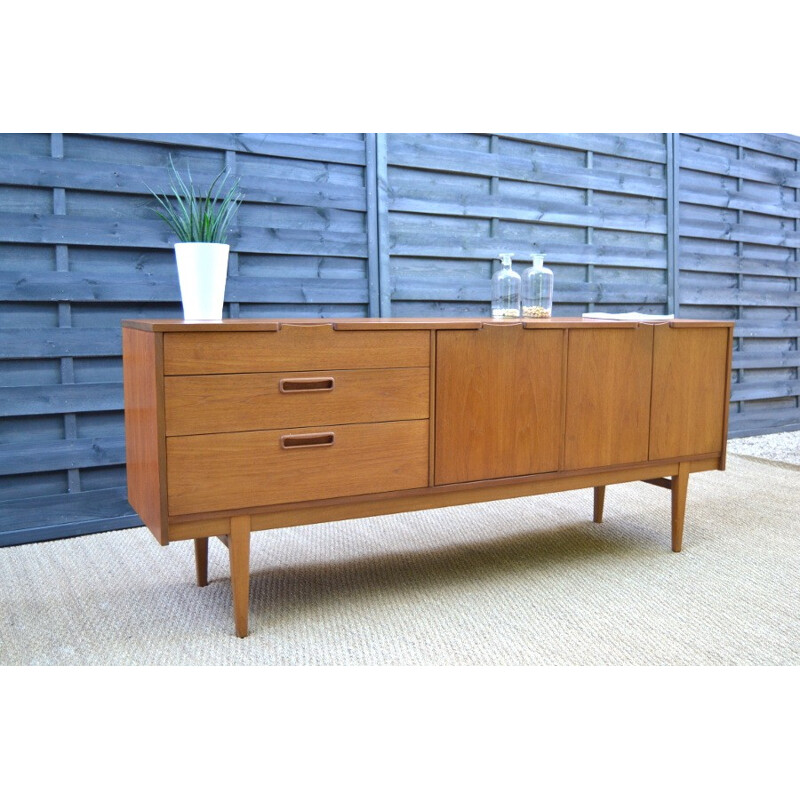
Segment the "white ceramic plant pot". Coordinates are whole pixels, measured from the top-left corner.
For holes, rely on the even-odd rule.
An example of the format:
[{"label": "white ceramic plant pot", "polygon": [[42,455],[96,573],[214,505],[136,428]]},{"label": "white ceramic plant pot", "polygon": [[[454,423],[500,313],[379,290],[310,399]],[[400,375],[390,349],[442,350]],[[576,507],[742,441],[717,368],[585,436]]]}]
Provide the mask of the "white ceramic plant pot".
[{"label": "white ceramic plant pot", "polygon": [[184,316],[185,320],[221,320],[227,274],[229,251],[229,245],[219,243],[188,242],[174,244]]}]

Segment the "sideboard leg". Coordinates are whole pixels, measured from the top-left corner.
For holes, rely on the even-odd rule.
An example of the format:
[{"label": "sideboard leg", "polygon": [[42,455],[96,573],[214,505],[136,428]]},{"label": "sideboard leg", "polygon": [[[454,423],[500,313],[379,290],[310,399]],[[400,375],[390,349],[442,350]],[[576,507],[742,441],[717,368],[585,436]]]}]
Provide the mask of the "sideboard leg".
[{"label": "sideboard leg", "polygon": [[203,587],[208,586],[208,537],[194,539],[194,544],[197,584],[198,586]]},{"label": "sideboard leg", "polygon": [[229,542],[229,550],[234,616],[236,635],[241,638],[246,637],[248,632],[249,597],[249,567],[250,545],[250,516],[238,516],[231,518]]},{"label": "sideboard leg", "polygon": [[680,552],[682,548],[682,543],[689,474],[689,464],[683,461],[679,466],[678,474],[673,476],[671,484],[672,518],[671,531],[673,552]]},{"label": "sideboard leg", "polygon": [[596,486],[594,489],[594,506],[593,521],[596,523],[602,523],[603,517],[605,494],[606,486]]}]

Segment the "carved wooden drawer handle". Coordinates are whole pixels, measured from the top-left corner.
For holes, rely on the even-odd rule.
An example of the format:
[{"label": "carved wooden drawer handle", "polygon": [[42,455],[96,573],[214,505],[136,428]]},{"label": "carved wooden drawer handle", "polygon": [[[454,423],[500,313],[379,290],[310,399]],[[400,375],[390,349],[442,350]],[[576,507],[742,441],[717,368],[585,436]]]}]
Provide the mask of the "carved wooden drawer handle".
[{"label": "carved wooden drawer handle", "polygon": [[323,433],[317,433],[286,435],[280,436],[280,444],[283,449],[290,449],[329,446],[334,445],[335,436],[334,432],[325,432]]},{"label": "carved wooden drawer handle", "polygon": [[331,377],[326,377],[322,378],[288,378],[279,380],[279,391],[282,393],[305,392],[332,391],[335,386],[335,379]]}]

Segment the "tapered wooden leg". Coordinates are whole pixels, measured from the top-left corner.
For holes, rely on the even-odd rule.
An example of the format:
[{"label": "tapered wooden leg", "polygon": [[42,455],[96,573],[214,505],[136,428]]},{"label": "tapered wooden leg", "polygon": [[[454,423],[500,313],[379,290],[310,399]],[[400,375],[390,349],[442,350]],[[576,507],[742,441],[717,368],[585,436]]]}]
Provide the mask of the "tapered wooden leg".
[{"label": "tapered wooden leg", "polygon": [[606,487],[604,486],[596,486],[594,489],[594,506],[593,521],[596,523],[602,523],[603,517],[605,493]]},{"label": "tapered wooden leg", "polygon": [[197,585],[201,587],[207,586],[208,582],[208,538],[199,538],[194,540],[194,544],[196,568]]},{"label": "tapered wooden leg", "polygon": [[671,532],[673,552],[680,552],[682,548],[682,543],[689,472],[688,463],[684,462],[679,465],[679,470],[677,475],[672,476],[671,489],[672,513]]},{"label": "tapered wooden leg", "polygon": [[236,635],[241,638],[246,637],[248,632],[249,598],[249,572],[250,538],[250,516],[238,516],[231,518],[230,526],[230,535],[228,539],[234,616]]}]

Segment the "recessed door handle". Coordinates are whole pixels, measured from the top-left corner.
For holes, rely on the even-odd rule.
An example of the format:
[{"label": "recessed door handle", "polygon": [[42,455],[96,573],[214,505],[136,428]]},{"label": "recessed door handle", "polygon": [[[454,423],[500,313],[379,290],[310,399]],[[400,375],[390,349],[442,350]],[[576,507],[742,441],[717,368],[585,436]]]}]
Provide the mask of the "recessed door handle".
[{"label": "recessed door handle", "polygon": [[324,377],[320,378],[287,378],[279,380],[279,392],[284,393],[309,392],[332,391],[335,386],[335,379],[332,377]]},{"label": "recessed door handle", "polygon": [[291,449],[315,447],[330,446],[334,445],[335,436],[334,432],[325,432],[321,433],[316,433],[285,435],[280,437],[280,444],[282,449]]}]

